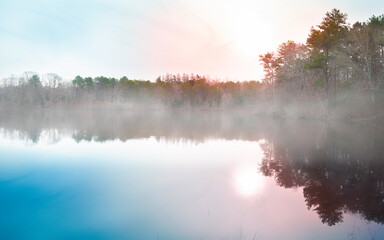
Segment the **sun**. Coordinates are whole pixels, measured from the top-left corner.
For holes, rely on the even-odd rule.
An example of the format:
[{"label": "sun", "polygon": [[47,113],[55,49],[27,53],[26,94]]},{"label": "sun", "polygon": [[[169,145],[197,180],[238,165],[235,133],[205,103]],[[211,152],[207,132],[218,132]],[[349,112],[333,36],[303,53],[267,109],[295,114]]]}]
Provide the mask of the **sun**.
[{"label": "sun", "polygon": [[261,18],[261,17],[250,10],[246,9],[240,9],[233,12],[229,25],[230,25],[231,36],[236,50],[240,53],[247,56],[254,57],[258,57],[258,55],[266,49],[271,48],[271,33],[268,27],[268,23]]}]

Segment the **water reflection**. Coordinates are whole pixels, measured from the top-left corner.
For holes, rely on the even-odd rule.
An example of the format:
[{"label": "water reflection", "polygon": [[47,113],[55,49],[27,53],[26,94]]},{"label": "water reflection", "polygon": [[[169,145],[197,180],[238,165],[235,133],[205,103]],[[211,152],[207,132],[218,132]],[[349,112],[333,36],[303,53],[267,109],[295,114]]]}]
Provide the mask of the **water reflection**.
[{"label": "water reflection", "polygon": [[322,222],[331,226],[343,221],[343,213],[350,213],[359,214],[366,220],[384,224],[384,163],[383,134],[380,128],[371,129],[363,126],[358,126],[363,129],[344,128],[340,125],[337,129],[328,128],[320,145],[308,144],[301,147],[294,141],[279,140],[266,142],[262,146],[265,153],[261,168],[264,175],[273,177],[278,185],[287,188],[303,187],[303,193],[307,207],[318,214]]},{"label": "water reflection", "polygon": [[0,235],[24,239],[31,236],[41,239],[49,239],[52,234],[63,234],[63,238],[134,239],[240,239],[338,239],[379,238],[384,236],[384,169],[384,133],[381,127],[318,122],[270,120],[244,113],[158,112],[134,114],[127,112],[118,115],[114,113],[86,111],[82,112],[30,112],[24,111],[0,115],[0,211],[11,218],[0,217]]},{"label": "water reflection", "polygon": [[254,165],[247,165],[238,167],[235,171],[235,175],[234,180],[236,187],[237,191],[242,195],[247,196],[252,196],[257,194],[263,191],[263,189],[265,186],[265,179],[260,172],[257,165],[253,164]]},{"label": "water reflection", "polygon": [[52,135],[52,141],[54,141],[54,137],[71,134],[71,137],[78,142],[83,141],[97,141],[101,142],[109,140],[115,140],[126,141],[130,139],[137,139],[148,138],[152,136],[170,141],[176,141],[185,140],[197,142],[202,142],[206,139],[216,138],[258,140],[263,138],[263,134],[258,126],[268,127],[263,119],[255,120],[254,114],[248,114],[232,112],[228,113],[216,112],[163,112],[159,111],[149,112],[142,112],[94,111],[90,110],[78,111],[69,111],[16,111],[0,115],[0,127],[11,133],[17,131],[19,137],[34,142],[40,141],[38,139],[48,133]]}]

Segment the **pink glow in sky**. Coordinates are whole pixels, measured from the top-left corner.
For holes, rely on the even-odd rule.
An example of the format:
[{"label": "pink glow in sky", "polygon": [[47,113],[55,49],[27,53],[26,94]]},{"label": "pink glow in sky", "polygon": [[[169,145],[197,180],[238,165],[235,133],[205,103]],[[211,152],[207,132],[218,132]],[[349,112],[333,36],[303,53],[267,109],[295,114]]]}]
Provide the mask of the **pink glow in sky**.
[{"label": "pink glow in sky", "polygon": [[129,1],[117,0],[106,1],[96,0],[74,1],[45,0],[23,1],[4,1],[0,3],[0,77],[5,77],[11,74],[19,74],[25,71],[35,71],[41,73],[54,72],[69,80],[79,74],[85,76],[94,76],[103,75],[117,77],[125,75],[130,78],[154,80],[158,75],[169,73],[190,73],[203,74],[224,79],[240,80],[261,79],[262,71],[257,55],[276,49],[280,43],[289,40],[305,43],[310,27],[320,23],[325,13],[333,8],[337,8],[348,14],[348,22],[365,21],[374,14],[379,15],[384,12],[384,4],[379,0],[369,1],[347,0],[327,1],[282,0],[260,1],[241,0],[235,1],[214,0],[208,1],[199,0],[189,1],[165,0],[133,0]]}]

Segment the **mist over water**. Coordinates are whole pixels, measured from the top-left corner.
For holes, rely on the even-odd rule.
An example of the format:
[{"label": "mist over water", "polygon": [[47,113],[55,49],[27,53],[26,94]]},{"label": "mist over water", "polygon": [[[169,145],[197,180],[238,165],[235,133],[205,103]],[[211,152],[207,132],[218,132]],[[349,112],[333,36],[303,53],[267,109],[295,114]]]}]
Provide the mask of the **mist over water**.
[{"label": "mist over water", "polygon": [[266,239],[384,239],[384,13],[379,1],[301,1],[296,3],[284,0],[261,2],[253,1],[177,1],[173,0],[123,1],[29,1],[21,0],[0,2],[0,109],[0,240],[103,239],[129,240]]},{"label": "mist over water", "polygon": [[26,110],[12,111],[0,116],[0,165],[0,207],[2,212],[0,234],[10,239],[50,239],[55,238],[70,239],[200,239],[361,239],[372,238],[379,239],[384,236],[384,149],[384,129],[380,126],[323,121],[288,120],[264,118],[251,113],[216,111],[122,111],[117,114],[112,110]]}]

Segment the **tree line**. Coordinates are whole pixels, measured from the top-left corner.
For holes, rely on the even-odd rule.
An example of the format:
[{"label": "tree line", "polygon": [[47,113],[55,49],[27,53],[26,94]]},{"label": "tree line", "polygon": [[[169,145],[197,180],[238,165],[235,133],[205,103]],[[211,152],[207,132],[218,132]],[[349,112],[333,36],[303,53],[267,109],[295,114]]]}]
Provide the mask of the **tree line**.
[{"label": "tree line", "polygon": [[384,15],[373,16],[365,22],[357,22],[352,25],[347,23],[347,15],[339,10],[334,9],[327,13],[319,25],[311,28],[305,44],[288,41],[281,44],[275,52],[268,52],[260,56],[260,61],[263,66],[265,75],[262,81],[225,81],[195,74],[167,74],[159,77],[154,81],[137,80],[126,77],[117,78],[101,76],[92,78],[77,76],[69,83],[56,74],[52,73],[40,75],[33,72],[26,72],[21,75],[2,79],[0,90],[0,106],[37,106],[41,107],[62,106],[90,106],[111,104],[128,108],[168,108],[251,109],[261,113],[275,116],[307,118],[307,117],[320,118],[369,119],[376,120],[384,119],[384,110],[382,106],[384,102]]},{"label": "tree line", "polygon": [[373,16],[365,22],[357,22],[352,25],[347,23],[347,15],[339,10],[334,9],[327,13],[319,25],[311,28],[305,44],[288,41],[281,44],[275,52],[268,52],[259,56],[265,72],[263,84],[268,86],[269,98],[275,100],[288,95],[298,100],[306,101],[317,98],[322,105],[323,116],[328,116],[330,110],[334,110],[339,104],[346,105],[351,104],[356,106],[361,105],[370,109],[371,117],[376,114],[383,102],[384,78],[384,15]]},{"label": "tree line", "polygon": [[119,79],[102,76],[93,78],[77,76],[70,82],[64,82],[61,77],[56,74],[50,73],[41,76],[33,72],[26,72],[18,77],[4,78],[0,90],[0,102],[14,105],[50,107],[51,106],[75,105],[82,106],[94,106],[100,104],[108,104],[121,105],[129,108],[142,107],[157,108],[161,107],[176,108],[247,108],[255,105],[257,101],[261,101],[261,92],[262,84],[257,81],[236,82],[230,81],[222,81],[204,76],[189,74],[176,75],[168,74],[158,77],[155,82],[150,81],[129,79],[128,77],[124,76]]}]

